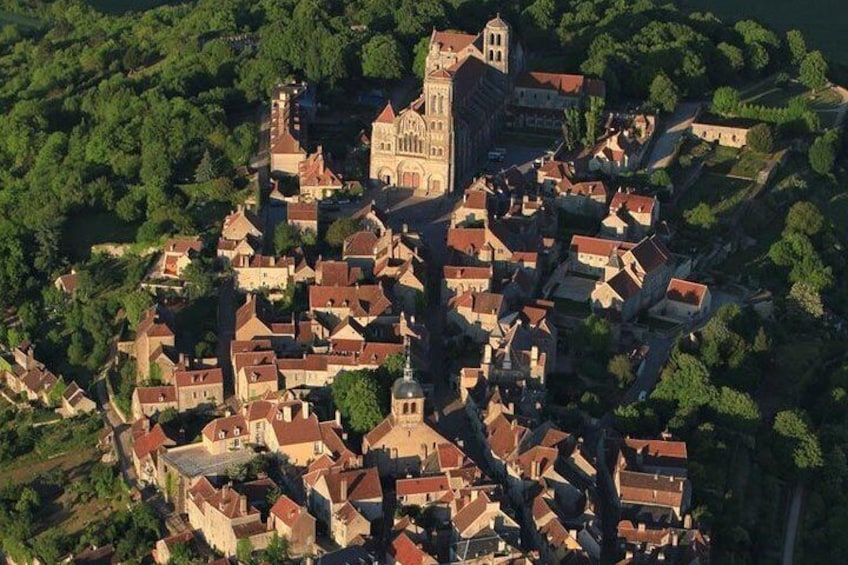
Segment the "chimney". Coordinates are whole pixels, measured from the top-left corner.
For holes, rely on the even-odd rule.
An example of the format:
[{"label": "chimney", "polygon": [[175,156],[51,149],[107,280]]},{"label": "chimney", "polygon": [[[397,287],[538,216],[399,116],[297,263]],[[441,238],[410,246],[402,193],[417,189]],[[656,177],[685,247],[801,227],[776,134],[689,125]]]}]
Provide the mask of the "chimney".
[{"label": "chimney", "polygon": [[183,353],[180,353],[179,356],[178,364],[182,366],[184,369],[188,369],[190,366],[189,360],[187,354]]},{"label": "chimney", "polygon": [[638,531],[643,532],[646,530],[646,527],[644,523],[638,523],[637,528]]},{"label": "chimney", "polygon": [[463,195],[463,202],[467,202],[468,198],[468,192],[466,191]]},{"label": "chimney", "polygon": [[245,515],[247,514],[247,507],[248,505],[247,496],[243,494],[239,496],[239,509],[242,514]]},{"label": "chimney", "polygon": [[335,413],[335,421],[337,426],[341,426],[341,416],[340,411],[336,410]]},{"label": "chimney", "polygon": [[304,419],[308,419],[310,415],[310,406],[308,402],[303,402],[301,405],[301,409],[303,416]]},{"label": "chimney", "polygon": [[539,350],[537,345],[533,345],[531,348],[531,366],[535,367],[538,365],[539,359]]},{"label": "chimney", "polygon": [[292,420],[292,409],[291,405],[286,404],[288,405],[283,405],[282,408],[283,420],[286,422],[291,422]]},{"label": "chimney", "polygon": [[346,477],[341,477],[340,481],[339,490],[339,497],[341,503],[347,501],[348,491],[348,481]]},{"label": "chimney", "polygon": [[531,463],[531,479],[535,480],[539,477],[540,473],[540,465],[539,461],[534,459]]},{"label": "chimney", "polygon": [[407,223],[403,223],[402,226],[402,233],[408,233],[409,229],[408,225]]},{"label": "chimney", "polygon": [[492,347],[490,344],[486,344],[484,350],[483,360],[483,364],[487,364],[485,365],[491,364],[492,358]]},{"label": "chimney", "polygon": [[476,499],[479,493],[477,489],[472,489],[470,492],[471,501],[477,500]]}]

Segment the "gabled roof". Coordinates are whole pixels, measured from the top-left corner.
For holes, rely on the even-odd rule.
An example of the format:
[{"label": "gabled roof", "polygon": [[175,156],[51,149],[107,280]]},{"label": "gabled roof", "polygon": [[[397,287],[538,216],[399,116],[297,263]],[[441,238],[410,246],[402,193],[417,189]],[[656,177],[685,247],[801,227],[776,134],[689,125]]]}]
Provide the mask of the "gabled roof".
[{"label": "gabled roof", "polygon": [[204,427],[202,431],[203,436],[212,441],[217,441],[229,439],[248,434],[247,422],[244,416],[240,414],[215,419]]},{"label": "gabled roof", "polygon": [[202,247],[202,243],[199,237],[192,237],[190,238],[172,238],[166,241],[162,249],[167,254],[175,254],[182,255],[191,251],[199,253]]},{"label": "gabled roof", "polygon": [[385,295],[381,286],[377,285],[361,285],[352,287],[309,286],[309,303],[310,309],[319,311],[329,308],[347,308],[351,316],[380,316],[391,308],[391,302]]},{"label": "gabled roof", "polygon": [[389,554],[394,558],[394,562],[399,565],[428,565],[438,563],[435,559],[414,543],[405,532],[401,532],[391,543],[388,550]]},{"label": "gabled roof", "polygon": [[343,184],[338,174],[333,170],[333,166],[329,159],[325,157],[322,147],[318,146],[316,153],[311,154],[304,160],[299,163],[298,168],[299,182],[301,187],[322,187],[341,188]]},{"label": "gabled roof", "polygon": [[664,475],[652,474],[623,470],[619,472],[620,496],[623,502],[673,508],[678,508],[682,506],[688,479]]},{"label": "gabled roof", "polygon": [[166,435],[162,427],[158,423],[147,433],[136,437],[132,447],[136,458],[140,460],[162,447],[167,446],[171,446],[176,443]]},{"label": "gabled roof", "polygon": [[542,89],[555,91],[561,95],[576,97],[584,94],[603,97],[605,93],[605,83],[601,80],[587,78],[583,75],[565,74],[539,72],[525,72],[518,76],[516,86],[522,88]]},{"label": "gabled roof", "polygon": [[332,467],[324,476],[328,488],[330,499],[333,503],[346,502],[341,499],[341,484],[343,480],[347,482],[347,501],[356,500],[370,500],[382,498],[383,494],[377,469],[373,468],[347,470],[343,471]]},{"label": "gabled roof", "polygon": [[610,257],[613,253],[632,249],[635,245],[632,243],[609,239],[598,238],[578,235],[574,235],[571,240],[570,247],[570,253],[577,254],[586,254]]},{"label": "gabled roof", "polygon": [[463,266],[456,266],[446,265],[443,269],[443,275],[445,279],[452,280],[471,280],[490,279],[492,275],[491,267]]},{"label": "gabled roof", "polygon": [[440,46],[440,51],[446,51],[459,52],[473,43],[477,36],[475,35],[453,31],[438,31],[434,30],[430,39],[430,45],[437,44]]},{"label": "gabled roof", "polygon": [[395,484],[397,497],[431,493],[440,493],[450,490],[450,485],[445,475],[438,475],[437,476],[402,479],[398,479]]},{"label": "gabled roof", "polygon": [[687,446],[685,442],[654,439],[642,439],[626,438],[622,447],[622,451],[626,453],[630,452],[641,460],[641,465],[653,466],[686,467],[688,459]]},{"label": "gabled roof", "polygon": [[352,234],[345,239],[343,245],[343,257],[370,256],[374,254],[374,248],[378,241],[378,236],[371,231],[363,230]]},{"label": "gabled roof", "polygon": [[171,385],[162,386],[138,387],[134,390],[141,405],[171,403],[177,403],[176,388]]},{"label": "gabled roof", "polygon": [[278,519],[290,527],[292,527],[298,519],[302,513],[306,512],[306,509],[296,503],[286,495],[281,495],[270,510],[270,514],[274,515]]},{"label": "gabled roof", "polygon": [[394,109],[390,100],[389,100],[384,108],[378,116],[374,121],[376,123],[383,123],[392,124],[396,116]]},{"label": "gabled roof", "polygon": [[174,378],[177,388],[196,386],[217,385],[223,385],[223,371],[219,368],[214,368],[210,369],[206,369],[175,371]]},{"label": "gabled roof", "polygon": [[614,211],[624,208],[631,213],[651,214],[657,202],[656,198],[622,191],[623,192],[616,192],[613,197],[610,204],[610,209]]},{"label": "gabled roof", "polygon": [[700,307],[709,290],[706,285],[701,284],[676,278],[672,278],[669,283],[665,297],[669,300],[688,304],[693,306]]},{"label": "gabled roof", "polygon": [[667,263],[671,257],[671,253],[658,237],[654,235],[643,239],[627,252],[625,258],[631,258],[635,260],[644,273],[649,273]]},{"label": "gabled roof", "polygon": [[318,222],[318,205],[313,202],[309,203],[303,202],[288,202],[286,208],[287,220],[289,221]]},{"label": "gabled roof", "polygon": [[621,299],[626,300],[637,295],[641,289],[641,285],[632,272],[628,269],[621,269],[605,282]]}]

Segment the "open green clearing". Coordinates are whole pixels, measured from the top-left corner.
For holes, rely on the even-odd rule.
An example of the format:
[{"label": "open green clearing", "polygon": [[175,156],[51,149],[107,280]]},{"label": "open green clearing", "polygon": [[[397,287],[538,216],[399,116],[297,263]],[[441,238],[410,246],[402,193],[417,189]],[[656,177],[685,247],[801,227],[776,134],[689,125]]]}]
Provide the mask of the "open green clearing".
[{"label": "open green clearing", "polygon": [[844,63],[848,63],[848,36],[845,32],[845,23],[848,19],[848,4],[843,0],[810,0],[806,2],[795,0],[747,0],[743,2],[736,0],[679,0],[678,5],[685,11],[710,11],[729,23],[741,19],[751,18],[759,20],[781,31],[797,28],[803,32],[809,48],[820,49],[829,56]]},{"label": "open green clearing", "polygon": [[746,150],[741,150],[728,147],[716,146],[712,155],[705,162],[706,169],[709,173],[754,179],[759,171],[766,165],[769,156]]},{"label": "open green clearing", "polygon": [[708,204],[716,215],[720,216],[732,210],[743,201],[752,181],[727,177],[719,174],[705,173],[691,186],[681,198],[679,205],[680,211],[690,209],[702,202]]}]

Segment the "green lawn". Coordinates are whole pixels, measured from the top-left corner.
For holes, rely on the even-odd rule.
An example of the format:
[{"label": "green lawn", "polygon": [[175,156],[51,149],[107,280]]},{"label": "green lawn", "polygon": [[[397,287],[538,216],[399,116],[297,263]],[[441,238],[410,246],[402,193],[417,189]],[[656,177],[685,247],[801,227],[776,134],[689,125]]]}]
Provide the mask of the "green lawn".
[{"label": "green lawn", "polygon": [[731,23],[737,20],[749,18],[759,20],[781,32],[795,28],[800,29],[804,34],[809,48],[823,50],[828,56],[848,64],[848,36],[845,32],[845,23],[848,19],[848,4],[843,0],[810,0],[806,2],[795,0],[747,0],[743,2],[736,0],[680,0],[676,3],[684,10],[691,11],[712,12],[720,18]]},{"label": "green lawn", "polygon": [[833,110],[842,104],[842,98],[835,88],[830,88],[826,90],[812,94],[808,98],[810,107],[817,110]]},{"label": "green lawn", "polygon": [[720,216],[733,210],[738,204],[742,202],[751,184],[750,180],[732,178],[712,173],[705,173],[691,186],[687,190],[678,203],[678,207],[681,211],[690,209],[703,202],[709,205],[716,214]]},{"label": "green lawn", "polygon": [[750,92],[745,93],[743,102],[753,104],[771,107],[781,107],[786,106],[791,99],[807,93],[808,89],[802,85],[795,83],[790,83],[779,86],[770,81]]},{"label": "green lawn", "polygon": [[63,244],[65,249],[76,260],[88,258],[92,245],[103,243],[130,243],[135,241],[138,225],[125,222],[111,212],[93,211],[80,213],[70,217],[66,224]]},{"label": "green lawn", "polygon": [[740,177],[748,179],[754,179],[759,171],[764,167],[768,160],[769,155],[756,153],[748,150],[741,150],[727,147],[717,146],[714,152],[706,161],[706,170],[710,173]]}]

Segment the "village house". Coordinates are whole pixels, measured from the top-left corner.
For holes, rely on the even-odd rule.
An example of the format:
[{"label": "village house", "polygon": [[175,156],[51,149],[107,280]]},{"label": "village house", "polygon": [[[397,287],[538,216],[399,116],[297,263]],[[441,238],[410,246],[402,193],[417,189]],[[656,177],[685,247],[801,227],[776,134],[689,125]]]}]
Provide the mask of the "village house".
[{"label": "village house", "polygon": [[639,115],[632,118],[625,116],[621,117],[611,116],[607,128],[606,134],[592,147],[585,150],[577,159],[587,162],[589,172],[598,172],[611,176],[633,171],[637,169],[643,159],[655,130],[656,116]]},{"label": "village house", "polygon": [[314,89],[303,83],[278,84],[274,89],[271,104],[269,138],[270,169],[272,173],[297,174],[299,164],[306,156],[305,146],[307,138],[310,110],[314,111]]},{"label": "village house", "polygon": [[73,416],[90,413],[96,410],[96,405],[75,382],[71,382],[66,388],[61,398],[62,409],[67,416]]},{"label": "village house", "polygon": [[294,227],[301,233],[308,231],[315,235],[316,239],[318,232],[318,207],[317,203],[311,202],[288,202],[286,208],[286,221],[289,225]]},{"label": "village house", "polygon": [[315,153],[311,154],[298,164],[298,175],[301,198],[308,202],[321,200],[333,196],[344,187],[343,183],[328,155],[323,152],[323,148],[319,145]]},{"label": "village house", "polygon": [[659,203],[655,197],[639,195],[632,192],[627,192],[620,189],[612,198],[609,208],[609,213],[602,222],[600,236],[605,237],[637,241],[648,235],[655,227],[659,219]]},{"label": "village house", "polygon": [[420,259],[413,257],[405,260],[386,257],[377,261],[374,266],[374,276],[376,280],[390,291],[394,298],[394,302],[400,306],[405,312],[415,312],[420,310],[424,300],[426,289],[426,272],[425,265]]},{"label": "village house", "polygon": [[447,320],[458,327],[463,334],[467,335],[476,342],[482,344],[488,342],[490,334],[498,328],[498,322],[505,310],[504,296],[500,294],[485,292],[481,293],[471,292],[466,292],[451,299],[448,304]]},{"label": "village house", "polygon": [[317,285],[324,286],[354,286],[363,279],[363,274],[362,269],[358,267],[352,266],[346,261],[323,260],[320,257],[316,263],[315,270],[316,274],[315,281]]},{"label": "village house", "polygon": [[593,218],[602,218],[606,213],[609,190],[603,181],[597,180],[578,182],[573,182],[564,175],[561,180],[557,181],[552,190],[555,205],[568,213]]},{"label": "village house", "polygon": [[[268,341],[267,349],[272,349],[283,352],[300,352],[313,341],[313,321],[304,315],[290,314],[284,317],[274,313],[272,307],[263,296],[248,293],[244,304],[237,309],[235,320],[235,342]],[[239,372],[234,368],[234,373]]]},{"label": "village house", "polygon": [[424,419],[425,396],[420,384],[414,378],[410,360],[408,356],[403,376],[394,382],[391,392],[391,413],[363,438],[362,453],[368,464],[378,468],[381,476],[396,476],[411,472],[420,472],[423,462],[435,451],[437,446],[449,442]]},{"label": "village house", "polygon": [[275,364],[274,353],[264,355],[263,364],[249,365],[240,365],[235,375],[235,394],[241,402],[246,402],[280,390],[278,372]]},{"label": "village house", "polygon": [[166,278],[177,279],[181,278],[184,270],[191,262],[195,258],[199,255],[202,248],[202,243],[199,237],[193,237],[191,238],[173,238],[166,241],[162,249],[162,255],[157,263],[156,276]]},{"label": "village house", "polygon": [[412,259],[421,260],[424,249],[423,241],[419,234],[410,231],[404,227],[404,231],[398,233],[388,228],[379,235],[373,231],[363,230],[355,233],[346,238],[343,244],[342,255],[343,259],[350,264],[352,268],[358,268],[367,276],[373,276],[377,263],[393,259],[396,263]]},{"label": "village house", "polygon": [[669,281],[665,296],[654,306],[650,308],[651,315],[683,322],[700,319],[711,311],[711,303],[712,297],[709,287],[704,284],[673,278]]},{"label": "village house", "polygon": [[481,293],[490,291],[493,274],[493,268],[490,266],[459,266],[445,265],[443,269],[442,301],[446,303],[453,297],[469,292],[476,292]]},{"label": "village house", "polygon": [[648,507],[669,512],[672,525],[681,523],[691,504],[691,484],[686,477],[687,455],[685,443],[665,440],[635,440],[627,439],[622,446],[613,474],[614,483],[623,507],[631,508]]},{"label": "village house", "polygon": [[554,194],[559,184],[563,182],[569,183],[572,175],[572,170],[568,163],[555,159],[551,159],[540,166],[536,171],[536,181],[543,194]]},{"label": "village house", "polygon": [[463,199],[457,202],[452,212],[450,227],[457,228],[486,226],[489,218],[489,195],[488,191],[476,188],[476,185],[472,185],[463,193]]},{"label": "village house", "polygon": [[248,446],[262,446],[285,457],[291,465],[303,467],[325,454],[334,457],[352,457],[342,438],[344,433],[338,420],[320,421],[308,402],[294,399],[290,393],[275,397],[267,395],[262,399],[245,404],[237,414],[215,419],[204,427],[202,433],[202,443],[211,454],[219,454],[242,449]]},{"label": "village house", "polygon": [[[484,491],[474,489],[470,491],[471,499],[454,516],[452,524],[452,534],[451,559],[455,561],[477,563],[506,563],[522,554],[518,550],[520,535],[520,525],[503,510],[499,501],[493,498]],[[488,545],[487,551],[479,550]],[[496,559],[497,555],[507,559]],[[476,560],[486,555],[481,561]]]},{"label": "village house", "polygon": [[621,269],[592,290],[591,297],[593,309],[614,313],[625,321],[632,319],[643,309],[658,301],[665,292],[673,273],[673,260],[670,252],[655,235],[643,240],[621,255]]},{"label": "village house", "polygon": [[381,208],[373,200],[355,212],[351,217],[359,226],[361,230],[371,231],[381,237],[389,228],[389,221],[386,212]]},{"label": "village house", "polygon": [[392,541],[387,551],[386,560],[387,565],[437,565],[438,561],[422,549],[421,545],[413,541],[406,532],[401,532]]},{"label": "village house", "polygon": [[239,242],[250,239],[257,241],[261,241],[263,237],[259,219],[251,212],[244,207],[240,205],[235,212],[231,213],[224,219],[221,238],[228,241]]},{"label": "village house", "polygon": [[134,351],[137,373],[137,382],[141,383],[150,379],[155,376],[167,384],[171,382],[173,370],[176,365],[175,340],[175,334],[171,328],[172,320],[172,315],[162,307],[154,306],[146,311],[137,327],[134,345]]},{"label": "village house", "polygon": [[[236,555],[240,540],[247,540],[255,551],[265,549],[274,534],[262,520],[260,510],[251,504],[245,491],[250,487],[249,483],[234,487],[230,482],[217,489],[204,476],[187,491],[186,507],[189,521],[192,527],[200,531],[209,546],[227,555]],[[266,483],[274,484],[266,479],[261,481],[260,486]]]},{"label": "village house", "polygon": [[171,561],[172,556],[176,546],[183,545],[192,546],[194,542],[194,537],[192,531],[186,531],[160,539],[156,542],[155,547],[151,552],[154,562],[158,565],[168,565]]},{"label": "village house", "polygon": [[356,540],[369,537],[371,533],[371,522],[383,517],[383,493],[377,468],[352,469],[346,470],[338,466],[331,466],[310,472],[303,476],[310,512],[325,525],[333,540],[340,545],[347,546]]},{"label": "village house", "polygon": [[167,436],[162,427],[158,423],[150,428],[150,420],[143,417],[132,424],[131,433],[133,439],[132,458],[134,468],[139,481],[143,484],[157,485],[157,471],[158,459],[167,447],[176,445],[175,441]]},{"label": "village house", "polygon": [[235,287],[242,292],[255,292],[261,290],[283,291],[292,283],[314,280],[314,270],[311,269],[302,255],[296,254],[278,257],[257,254],[252,256],[240,255],[233,258],[231,263],[235,274]]},{"label": "village house", "polygon": [[365,328],[382,317],[393,316],[393,308],[391,300],[385,294],[382,285],[361,285],[357,283],[354,287],[343,287],[309,286],[309,308],[313,314],[326,316],[332,321],[329,325],[335,325],[349,317]]},{"label": "village house", "polygon": [[79,286],[79,282],[80,276],[75,269],[71,269],[71,272],[58,276],[54,281],[54,287],[62,292],[66,294],[74,294]]},{"label": "village house", "polygon": [[210,409],[223,404],[224,398],[224,391],[223,372],[218,368],[213,369],[198,369],[194,370],[178,369],[173,373],[173,385],[135,387],[132,397],[132,415],[135,420],[144,417],[153,417],[169,409],[173,409],[180,413],[201,409]]},{"label": "village house", "polygon": [[295,556],[307,555],[314,553],[314,546],[316,538],[316,519],[303,507],[284,494],[279,497],[270,510],[268,522],[269,529],[274,530],[280,537],[288,540],[290,555]]}]

